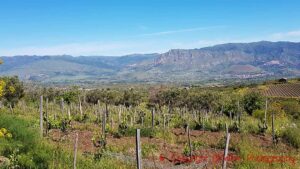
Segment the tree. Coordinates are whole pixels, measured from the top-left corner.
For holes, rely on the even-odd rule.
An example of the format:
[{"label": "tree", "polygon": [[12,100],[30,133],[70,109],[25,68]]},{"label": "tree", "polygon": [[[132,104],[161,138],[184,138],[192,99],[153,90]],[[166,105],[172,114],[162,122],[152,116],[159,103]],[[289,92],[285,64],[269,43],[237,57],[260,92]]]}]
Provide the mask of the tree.
[{"label": "tree", "polygon": [[[0,80],[0,99],[1,99],[4,93],[5,83],[5,81],[4,80]],[[0,64],[4,63],[3,62],[0,58]]]},{"label": "tree", "polygon": [[93,90],[88,93],[87,94],[86,99],[87,97],[87,102],[95,104],[99,103],[98,102],[98,100],[103,103],[108,104],[119,104],[121,99],[121,95],[120,92],[116,91],[117,90],[112,90],[108,88],[106,89],[101,89],[103,90],[96,89],[98,90]]},{"label": "tree", "polygon": [[127,107],[133,106],[137,106],[141,101],[142,97],[140,93],[135,91],[132,89],[128,90],[125,90],[123,96],[122,101],[120,102],[125,103],[123,104]]},{"label": "tree", "polygon": [[19,80],[17,76],[13,76],[15,77],[5,77],[0,79],[1,82],[2,80],[2,86],[1,84],[2,88],[4,83],[4,87],[2,90],[2,95],[4,100],[4,104],[6,105],[10,104],[13,108],[17,102],[24,96],[24,88],[23,83]]},{"label": "tree", "polygon": [[255,110],[260,109],[262,108],[263,104],[263,99],[261,95],[259,93],[255,92],[250,92],[246,94],[243,99],[243,103],[245,111],[250,115],[252,115]]},{"label": "tree", "polygon": [[169,108],[169,113],[171,113],[173,109],[176,105],[177,102],[179,98],[179,94],[180,94],[179,90],[175,89],[168,89],[170,90],[163,91],[158,94],[158,96],[163,104],[168,106]]},{"label": "tree", "polygon": [[71,102],[77,102],[78,100],[79,94],[80,94],[78,90],[74,88],[75,89],[72,89],[63,93],[62,96],[62,97],[66,103],[70,105]]}]

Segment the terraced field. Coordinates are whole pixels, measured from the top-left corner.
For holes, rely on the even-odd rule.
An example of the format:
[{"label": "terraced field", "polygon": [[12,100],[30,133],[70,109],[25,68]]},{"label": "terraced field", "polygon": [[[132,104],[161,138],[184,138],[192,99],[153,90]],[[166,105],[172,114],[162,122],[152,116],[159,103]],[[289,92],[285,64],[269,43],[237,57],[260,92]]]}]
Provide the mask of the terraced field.
[{"label": "terraced field", "polygon": [[276,85],[272,85],[268,87],[268,88],[263,94],[267,96],[274,97],[294,97],[292,98],[299,97],[300,99],[300,84],[278,84]]}]

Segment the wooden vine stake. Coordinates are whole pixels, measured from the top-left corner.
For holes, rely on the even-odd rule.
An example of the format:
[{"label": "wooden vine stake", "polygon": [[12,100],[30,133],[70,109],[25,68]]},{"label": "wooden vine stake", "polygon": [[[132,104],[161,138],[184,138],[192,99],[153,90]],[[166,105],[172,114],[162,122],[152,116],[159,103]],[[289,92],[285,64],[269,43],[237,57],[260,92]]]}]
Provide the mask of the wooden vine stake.
[{"label": "wooden vine stake", "polygon": [[49,112],[48,108],[49,100],[50,99],[46,98],[46,111],[45,109],[46,115],[46,134],[48,134],[48,115],[49,114],[48,110]]},{"label": "wooden vine stake", "polygon": [[61,110],[62,116],[64,113],[64,100],[65,99],[61,98]]},{"label": "wooden vine stake", "polygon": [[274,124],[275,126],[274,122],[275,122],[274,112],[272,112],[272,136],[273,144],[277,143],[276,142],[275,135],[275,127]]},{"label": "wooden vine stake", "polygon": [[97,100],[97,105],[95,109],[95,113],[97,121],[100,122],[101,116],[101,105],[100,100]]},{"label": "wooden vine stake", "polygon": [[81,120],[83,117],[82,105],[81,100],[79,96],[79,108]]},{"label": "wooden vine stake", "polygon": [[11,102],[9,105],[11,113],[13,114],[14,113]]},{"label": "wooden vine stake", "polygon": [[155,122],[154,118],[155,112],[153,107],[152,112],[152,129],[154,129]]},{"label": "wooden vine stake", "polygon": [[106,138],[105,134],[106,128],[106,115],[105,111],[103,111],[102,118],[102,133],[104,140]]},{"label": "wooden vine stake", "polygon": [[73,169],[74,169],[78,168],[76,166],[77,155],[78,143],[78,133],[76,133],[76,135],[74,147],[74,156],[73,165]]},{"label": "wooden vine stake", "polygon": [[113,130],[114,122],[113,117],[111,117],[110,124],[111,130]]},{"label": "wooden vine stake", "polygon": [[267,98],[265,102],[265,106],[264,119],[264,128],[267,128],[267,113],[268,103]]},{"label": "wooden vine stake", "polygon": [[119,106],[118,118],[118,122],[119,126],[121,123],[121,114],[122,110],[121,106]]},{"label": "wooden vine stake", "polygon": [[163,115],[163,129],[167,128],[166,127],[166,117],[164,113]]},{"label": "wooden vine stake", "polygon": [[140,129],[136,129],[136,157],[137,165],[137,169],[142,169],[142,165],[141,152],[140,136]]},{"label": "wooden vine stake", "polygon": [[226,168],[227,158],[226,160],[228,153],[229,144],[230,138],[230,132],[229,134],[227,123],[226,126],[226,140],[224,152],[223,161],[222,169],[226,169]]},{"label": "wooden vine stake", "polygon": [[238,110],[238,126],[241,127],[241,115],[242,113],[240,109],[240,103],[238,100],[237,104]]},{"label": "wooden vine stake", "polygon": [[188,124],[187,126],[187,133],[188,137],[189,151],[189,156],[192,157],[192,145],[190,137],[190,130]]},{"label": "wooden vine stake", "polygon": [[43,136],[43,96],[40,96],[40,134],[42,138]]},{"label": "wooden vine stake", "polygon": [[69,121],[71,118],[71,112],[69,106],[67,110],[68,116]]}]

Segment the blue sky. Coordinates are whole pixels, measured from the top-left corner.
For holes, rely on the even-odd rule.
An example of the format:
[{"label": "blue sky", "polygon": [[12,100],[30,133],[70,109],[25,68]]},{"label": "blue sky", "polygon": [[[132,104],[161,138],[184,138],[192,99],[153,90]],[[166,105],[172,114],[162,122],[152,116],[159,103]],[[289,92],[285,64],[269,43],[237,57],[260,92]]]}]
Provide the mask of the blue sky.
[{"label": "blue sky", "polygon": [[264,40],[277,41],[300,41],[300,1],[295,0],[176,0],[53,0],[0,0],[0,55],[54,55],[58,54],[83,55],[122,55],[134,53],[144,53],[165,52],[173,48],[198,48],[211,45],[230,42],[248,42]]}]

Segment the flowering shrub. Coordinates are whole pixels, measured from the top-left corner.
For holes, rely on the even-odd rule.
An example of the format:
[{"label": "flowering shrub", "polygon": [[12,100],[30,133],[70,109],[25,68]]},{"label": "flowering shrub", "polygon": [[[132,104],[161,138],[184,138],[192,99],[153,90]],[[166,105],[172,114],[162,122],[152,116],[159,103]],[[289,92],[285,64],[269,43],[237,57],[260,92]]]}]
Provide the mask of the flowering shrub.
[{"label": "flowering shrub", "polygon": [[4,89],[6,84],[4,80],[0,80],[0,99],[4,94]]},{"label": "flowering shrub", "polygon": [[0,130],[0,138],[12,138],[12,134],[11,133],[6,130],[8,129],[2,128]]}]

